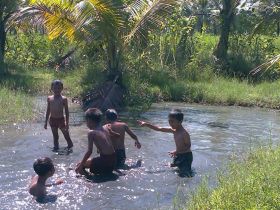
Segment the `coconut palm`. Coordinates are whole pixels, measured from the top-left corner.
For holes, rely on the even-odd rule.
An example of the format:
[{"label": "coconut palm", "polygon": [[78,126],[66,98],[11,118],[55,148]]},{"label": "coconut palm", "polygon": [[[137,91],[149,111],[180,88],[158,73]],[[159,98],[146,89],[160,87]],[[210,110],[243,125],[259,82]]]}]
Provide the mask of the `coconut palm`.
[{"label": "coconut palm", "polygon": [[180,1],[172,0],[135,0],[130,4],[126,4],[121,0],[30,0],[30,4],[27,8],[22,8],[12,19],[14,23],[19,23],[25,20],[32,20],[32,23],[40,24],[44,25],[50,38],[53,39],[60,36],[64,36],[77,45],[84,45],[94,41],[98,41],[105,57],[108,75],[109,80],[118,80],[120,84],[125,63],[123,56],[126,52],[131,44],[141,44],[146,38],[150,31],[160,28],[164,22],[164,18],[171,13],[173,8]]}]

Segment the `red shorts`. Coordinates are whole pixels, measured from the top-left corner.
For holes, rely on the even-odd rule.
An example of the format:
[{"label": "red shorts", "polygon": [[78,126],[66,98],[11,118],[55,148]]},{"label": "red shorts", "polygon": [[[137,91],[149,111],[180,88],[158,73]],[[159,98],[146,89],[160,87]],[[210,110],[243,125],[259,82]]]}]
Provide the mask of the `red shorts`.
[{"label": "red shorts", "polygon": [[50,117],[49,121],[50,127],[59,128],[65,128],[66,126],[65,122],[65,118],[64,117],[60,118],[54,118]]},{"label": "red shorts", "polygon": [[116,162],[116,154],[114,153],[110,155],[104,155],[100,154],[100,157],[93,158],[91,163],[90,172],[97,174],[112,173],[113,169],[115,168]]}]

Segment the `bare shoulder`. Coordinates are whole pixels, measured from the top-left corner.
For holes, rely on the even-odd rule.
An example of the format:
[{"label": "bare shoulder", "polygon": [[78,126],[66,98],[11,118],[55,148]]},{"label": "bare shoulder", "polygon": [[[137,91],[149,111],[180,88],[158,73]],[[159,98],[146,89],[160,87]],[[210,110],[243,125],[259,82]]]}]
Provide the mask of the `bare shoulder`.
[{"label": "bare shoulder", "polygon": [[67,103],[68,101],[66,96],[61,96],[64,103]]},{"label": "bare shoulder", "polygon": [[120,127],[126,127],[127,125],[125,122],[117,121],[113,123],[115,124],[113,125]]},{"label": "bare shoulder", "polygon": [[53,97],[55,96],[51,95],[47,97],[47,100],[48,102],[53,100],[55,98]]},{"label": "bare shoulder", "polygon": [[89,130],[88,133],[88,137],[90,138],[94,137],[95,133],[95,131],[93,130]]}]

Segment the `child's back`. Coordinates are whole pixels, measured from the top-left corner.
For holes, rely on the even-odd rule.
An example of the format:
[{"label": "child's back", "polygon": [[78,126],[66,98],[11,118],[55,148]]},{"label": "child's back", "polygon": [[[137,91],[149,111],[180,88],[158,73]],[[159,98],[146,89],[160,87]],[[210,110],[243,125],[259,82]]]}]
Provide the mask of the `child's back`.
[{"label": "child's back", "polygon": [[110,138],[114,147],[116,153],[117,159],[117,168],[121,168],[124,167],[125,161],[126,159],[125,146],[124,142],[125,138],[125,133],[127,133],[131,138],[135,140],[135,145],[139,150],[141,147],[141,145],[137,137],[131,130],[126,123],[117,121],[118,116],[116,111],[113,109],[109,109],[105,112],[106,120],[108,124],[104,126],[116,133],[120,135],[111,135]]}]

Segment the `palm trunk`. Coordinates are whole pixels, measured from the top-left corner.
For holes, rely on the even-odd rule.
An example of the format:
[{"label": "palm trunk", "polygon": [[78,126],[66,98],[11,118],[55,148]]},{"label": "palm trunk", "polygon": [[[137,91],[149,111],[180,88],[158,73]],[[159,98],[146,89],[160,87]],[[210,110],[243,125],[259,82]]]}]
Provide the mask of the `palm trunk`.
[{"label": "palm trunk", "polygon": [[219,41],[213,53],[216,57],[217,59],[223,63],[226,63],[227,61],[227,55],[230,30],[231,25],[233,20],[234,15],[234,11],[233,4],[231,0],[223,0],[223,8],[220,13],[221,23],[221,29]]},{"label": "palm trunk", "polygon": [[109,81],[112,81],[122,86],[123,86],[122,79],[121,63],[122,55],[122,51],[118,48],[120,48],[115,41],[111,41],[110,39],[110,42],[107,47],[107,66],[108,74],[107,76]]}]

